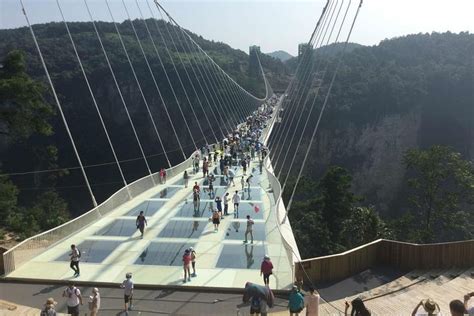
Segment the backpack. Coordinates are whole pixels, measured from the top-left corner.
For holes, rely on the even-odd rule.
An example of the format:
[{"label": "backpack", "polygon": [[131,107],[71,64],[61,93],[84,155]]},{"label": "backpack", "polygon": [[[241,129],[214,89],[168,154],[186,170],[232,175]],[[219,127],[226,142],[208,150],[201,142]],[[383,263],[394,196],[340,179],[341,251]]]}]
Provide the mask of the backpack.
[{"label": "backpack", "polygon": [[82,253],[81,252],[78,248],[77,250],[77,254],[78,252],[77,257],[78,259],[81,258]]}]

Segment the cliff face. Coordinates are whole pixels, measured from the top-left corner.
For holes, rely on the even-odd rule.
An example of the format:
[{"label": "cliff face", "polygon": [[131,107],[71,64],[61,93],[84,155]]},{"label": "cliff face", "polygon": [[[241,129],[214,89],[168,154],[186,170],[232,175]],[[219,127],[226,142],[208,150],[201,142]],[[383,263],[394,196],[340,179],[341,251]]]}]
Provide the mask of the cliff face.
[{"label": "cliff face", "polygon": [[[427,148],[436,144],[449,146],[461,153],[464,159],[474,160],[474,84],[474,35],[466,33],[456,34],[420,34],[384,41],[379,46],[356,48],[345,56],[343,64],[338,74],[311,153],[312,158],[305,173],[317,181],[329,165],[339,165],[349,170],[353,176],[353,192],[365,197],[365,204],[373,204],[382,215],[395,216],[407,205],[406,190],[406,167],[403,162],[404,153],[410,148]],[[323,85],[319,94],[317,105],[321,104],[328,85]],[[310,122],[311,130],[316,121],[320,111],[315,109]],[[306,146],[312,131],[305,133]],[[303,155],[299,152],[297,162],[301,161]],[[304,111],[308,111],[309,102]]]}]

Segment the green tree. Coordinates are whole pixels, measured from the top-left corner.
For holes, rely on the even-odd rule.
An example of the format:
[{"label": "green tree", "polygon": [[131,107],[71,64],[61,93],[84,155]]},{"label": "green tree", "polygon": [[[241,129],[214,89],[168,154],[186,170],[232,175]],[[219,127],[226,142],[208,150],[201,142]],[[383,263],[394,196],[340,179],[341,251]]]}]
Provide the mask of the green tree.
[{"label": "green tree", "polygon": [[[9,53],[1,64],[0,71],[0,136],[5,142],[10,144],[27,140],[34,134],[49,136],[53,131],[49,120],[55,113],[52,107],[44,99],[45,88],[40,82],[33,79],[26,73],[24,54],[16,50]],[[33,202],[18,203],[19,190],[6,175],[0,175],[0,224],[20,234],[21,239],[43,230],[47,230],[64,222],[69,218],[66,202],[53,190],[48,191],[37,196]],[[56,163],[58,154],[56,146],[42,144],[42,146],[32,146],[32,151],[38,168],[58,168]],[[48,174],[44,180],[51,186],[55,185],[56,180],[63,172]],[[35,179],[38,185],[42,183],[42,177],[38,175]]]},{"label": "green tree", "polygon": [[39,82],[29,77],[25,70],[25,61],[23,53],[17,49],[8,54],[2,63],[3,67],[0,70],[0,134],[5,136],[10,140],[26,139],[34,133],[48,135],[52,135],[52,127],[48,120],[54,113],[52,106],[44,101],[43,97],[45,90],[43,85]]},{"label": "green tree", "polygon": [[393,238],[392,232],[385,223],[379,216],[372,207],[354,207],[351,212],[348,218],[342,222],[341,233],[343,237],[344,245],[349,248],[353,248],[380,238],[386,238],[388,239]]},{"label": "green tree", "polygon": [[321,212],[322,216],[327,224],[331,235],[331,240],[337,243],[341,243],[341,225],[344,220],[349,217],[355,203],[362,200],[350,191],[352,178],[347,170],[338,166],[331,166],[319,182],[318,187],[320,194]]},{"label": "green tree", "polygon": [[5,225],[7,220],[8,214],[16,208],[18,196],[18,190],[16,186],[5,176],[0,176],[0,225]]},{"label": "green tree", "polygon": [[472,238],[473,234],[472,226],[474,214],[473,206],[474,200],[474,168],[471,162],[463,159],[460,153],[455,152],[449,147],[436,145],[426,150],[412,149],[407,151],[404,158],[409,174],[408,185],[411,189],[409,200],[412,206],[412,212],[414,216],[421,224],[418,228],[420,232],[419,238],[421,242],[445,241],[456,239]]}]

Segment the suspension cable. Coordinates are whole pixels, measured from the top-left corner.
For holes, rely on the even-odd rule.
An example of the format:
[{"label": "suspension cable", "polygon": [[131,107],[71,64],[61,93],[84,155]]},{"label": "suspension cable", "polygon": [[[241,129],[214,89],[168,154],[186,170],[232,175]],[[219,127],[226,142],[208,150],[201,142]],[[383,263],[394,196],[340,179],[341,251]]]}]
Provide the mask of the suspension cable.
[{"label": "suspension cable", "polygon": [[56,0],[56,3],[60,12],[63,21],[65,26],[74,51],[75,55],[77,59],[82,73],[90,94],[95,108],[97,112],[98,116],[107,139],[118,168],[120,174],[123,181],[124,186],[127,186],[127,182],[125,178],[113,145],[109,134],[102,116],[94,94],[84,68],[80,57],[78,53],[77,48],[74,41],[67,22],[64,16],[62,8],[60,4],[59,0]]},{"label": "suspension cable", "polygon": [[[194,57],[193,51],[191,47],[188,42],[189,41],[185,35],[183,33],[182,29],[177,26],[176,27],[182,32],[180,32],[182,36],[183,40],[188,50],[191,57],[191,62],[194,62],[201,76],[202,77],[203,77],[199,64],[198,59]],[[201,81],[197,79],[197,74],[194,68],[195,67],[191,67],[196,78],[198,82],[200,87],[204,94],[204,90],[200,82]],[[183,44],[182,47],[185,52],[186,51],[185,47]],[[175,33],[179,33],[176,30],[175,28]],[[202,63],[201,66],[202,67],[203,67]],[[207,120],[207,115],[206,118]]]},{"label": "suspension cable", "polygon": [[[292,144],[302,117],[302,115],[299,116],[297,126],[294,131],[288,147],[283,161],[280,169],[278,175],[279,176],[284,167],[287,157],[290,152],[291,144]],[[307,117],[305,122],[297,144],[295,150],[297,152],[303,139],[304,133],[306,129],[312,112],[311,111]],[[323,75],[322,77],[314,98],[317,99],[321,90],[321,86],[324,82],[326,75],[330,62],[328,60],[323,71]],[[291,162],[286,174],[282,189],[285,188],[294,163],[296,159],[296,154],[294,154],[291,160]],[[338,41],[340,33],[345,22],[352,0],[350,0],[346,10],[340,27],[337,35],[334,41],[335,43]],[[330,35],[328,39],[328,45],[335,26],[337,21],[337,17]],[[305,106],[309,99],[309,92],[304,102]],[[339,9],[338,16],[342,8],[344,1],[343,1]]]},{"label": "suspension cable", "polygon": [[[128,9],[124,1],[122,0],[123,5],[126,13],[134,34],[137,41],[142,54],[153,81],[155,87],[162,102],[163,107],[167,109],[166,103],[163,97],[160,89],[157,82],[153,71],[151,68],[149,61],[143,48],[143,46],[137,32],[129,13]],[[156,125],[154,119],[152,118],[152,114],[146,101],[145,102],[148,113],[152,120],[153,127],[159,141],[163,149],[163,152],[166,153],[166,151],[164,148],[163,142]],[[174,132],[175,137],[177,140],[179,146],[182,147],[181,143],[177,134],[174,128],[174,123],[168,115],[168,118]],[[166,154],[166,158],[169,166],[171,169],[171,164],[169,159]],[[184,159],[187,159],[183,149],[182,155],[183,154]]]},{"label": "suspension cable", "polygon": [[[191,41],[195,43],[195,44],[203,54],[205,54],[207,58],[221,70],[233,83],[237,85],[240,90],[241,90],[247,95],[257,101],[262,102],[265,100],[261,99],[253,95],[245,89],[240,85],[217,64],[192,38],[184,29],[183,30],[188,37],[189,37]],[[182,28],[163,7],[161,4],[159,4],[158,0],[153,0],[156,6],[160,8],[175,24],[181,28]]]},{"label": "suspension cable", "polygon": [[[197,92],[193,84],[193,89],[196,95],[199,104],[202,110],[208,124],[209,128],[211,131],[214,137],[216,142],[219,142],[218,141],[211,124],[208,118],[206,111],[205,111],[198,93]],[[146,21],[143,14],[140,6],[138,2],[138,0],[135,0],[135,2],[139,11],[141,17],[144,22],[145,27],[150,38],[157,54],[158,56],[159,54],[154,41],[152,37]],[[175,99],[178,103],[177,99],[177,96],[166,71],[165,70],[165,75],[169,84]],[[199,84],[199,81],[196,75],[194,68],[192,68],[194,75],[195,73],[196,80]],[[208,141],[204,133],[205,132],[202,132],[205,139],[206,144],[208,144]],[[161,59],[160,57],[160,61],[161,63]]]},{"label": "suspension cable", "polygon": [[[192,81],[186,66],[181,57],[181,54],[179,54],[178,48],[174,39],[166,22],[160,12],[160,14],[163,20],[166,31],[171,41],[173,47],[178,54],[178,58],[185,72],[185,74],[195,94],[198,95],[194,85],[193,81]],[[201,131],[204,136],[204,133],[201,128],[200,121],[197,116],[195,112],[191,102],[182,82],[179,74],[176,69],[175,63],[171,60],[179,78],[187,99],[190,107]],[[175,34],[177,38],[178,36],[175,28],[171,24],[171,27]],[[200,102],[199,96],[197,96],[199,103],[202,109],[202,105]],[[190,62],[191,69],[194,70],[192,63]],[[165,47],[167,50],[167,46],[165,42]],[[185,52],[182,43],[181,46]],[[208,144],[207,140],[205,144]],[[212,131],[212,126],[211,129]]]},{"label": "suspension cable", "polygon": [[[333,75],[320,112],[316,125],[314,129],[309,143],[302,163],[300,167],[299,173],[292,191],[287,208],[287,212],[290,211],[294,196],[307,160],[310,151],[321,120],[323,114],[328,101],[329,96],[337,74],[339,68],[344,57],[347,46],[349,40],[362,5],[364,0],[360,0],[360,2],[354,17],[341,54],[338,60],[338,62]],[[314,98],[313,103],[316,101]]]},{"label": "suspension cable", "polygon": [[[313,84],[316,80],[316,76],[314,76],[309,85],[306,93],[301,94],[301,98],[306,94],[303,103],[300,98],[299,102],[301,102],[301,108],[296,125],[293,129],[293,132],[287,146],[285,146],[287,137],[289,134],[290,129],[289,128],[283,143],[284,144],[280,151],[276,162],[274,166],[276,171],[278,169],[277,177],[280,177],[281,172],[284,168],[284,164],[286,160],[294,138],[300,124],[304,111],[306,107],[305,106],[310,96],[310,91]],[[332,20],[336,11],[337,7],[338,0],[336,0],[336,4],[329,20],[328,27],[321,41],[320,47],[322,47],[324,41],[326,37],[327,32],[332,22],[332,27],[327,40],[326,45],[329,44],[341,10],[345,0],[342,1],[333,24]],[[322,58],[320,58],[317,63],[316,72],[315,70],[314,75],[319,73],[322,62]],[[284,156],[283,160],[280,165],[280,168],[277,167],[280,158],[285,148],[287,149]],[[314,62],[313,61],[310,71],[313,75]],[[324,82],[325,74],[324,72],[320,83]],[[318,94],[320,90],[319,86],[315,94]],[[329,63],[327,63],[324,71],[327,70]],[[295,114],[291,123],[289,124],[293,125],[293,121],[296,116]],[[349,9],[351,1],[349,2],[348,9]]]},{"label": "suspension cable", "polygon": [[[227,121],[223,119],[223,115],[225,115],[223,108],[220,104],[222,103],[222,101],[220,102],[216,91],[215,86],[212,89],[212,84],[206,71],[204,71],[205,75],[207,79],[211,85],[210,94],[211,92],[214,94],[216,102],[215,103],[217,110],[218,115],[220,118],[228,134],[229,129],[228,128],[229,126]],[[160,7],[157,6],[158,11],[165,25],[165,29],[166,28],[168,31],[167,25],[168,24],[165,20],[161,10]],[[171,35],[168,30],[169,33],[171,38]],[[211,93],[211,97],[212,99],[212,95]],[[230,130],[232,129],[231,127]]]},{"label": "suspension cable", "polygon": [[[146,98],[145,96],[134,67],[127,50],[121,34],[112,12],[109,5],[108,0],[105,0],[106,5],[111,18],[118,37],[130,67],[133,76],[138,87],[139,91],[144,103],[151,121],[159,140],[160,140],[159,134]],[[150,167],[147,160],[145,160],[150,176],[152,173]],[[140,142],[140,149],[143,153],[144,158],[145,154],[142,146]],[[183,150],[184,159],[186,159],[185,155]],[[152,176],[153,183],[155,182]]]},{"label": "suspension cable", "polygon": [[94,207],[97,207],[97,203],[90,184],[81,159],[71,132],[60,102],[58,97],[53,83],[51,78],[41,50],[37,40],[33,29],[30,23],[26,9],[24,5],[23,0],[20,0],[22,11],[24,15],[35,44],[37,50],[39,54],[40,60],[47,77],[50,86],[57,106],[59,110],[60,114],[73,148],[73,150],[80,166],[82,174],[84,178],[90,195],[93,203]]},{"label": "suspension cable", "polygon": [[119,84],[107,53],[104,46],[91,12],[87,2],[87,0],[84,0],[85,5],[87,10],[95,32],[101,47],[101,49],[104,54],[107,64],[112,76],[114,83],[116,87],[123,106],[128,119],[131,125],[132,130],[143,158],[148,171],[151,175],[151,171],[140,141],[135,127],[127,106]]},{"label": "suspension cable", "polygon": [[[178,71],[172,55],[169,49],[164,36],[159,28],[156,28],[163,42],[164,47],[170,60],[172,66],[176,74],[183,91],[186,99],[197,121],[197,118],[193,108],[189,97],[186,89],[184,86],[181,76]],[[185,124],[187,130],[197,150],[198,147],[194,141],[194,137],[183,111],[180,103],[176,97],[178,108],[180,113]],[[199,128],[203,134],[202,129],[198,121]],[[184,64],[182,64],[185,71],[187,72],[186,68]],[[182,63],[181,58],[178,53],[178,57]],[[169,32],[165,26],[166,30]]]},{"label": "suspension cable", "polygon": [[[209,97],[210,97],[212,102],[214,105],[214,107],[212,106],[207,97],[206,93],[204,93],[204,95],[213,114],[216,122],[220,131],[221,131],[222,135],[224,135],[224,131],[223,131],[221,126],[218,122],[220,121],[217,118],[216,112],[218,113],[217,107],[217,106],[212,96],[209,88],[208,87],[206,82],[204,80],[204,83],[208,92]],[[147,4],[149,8],[151,14],[153,18],[154,20],[155,18],[155,23],[157,30],[161,33],[159,30],[158,22],[157,22],[152,9],[147,0]],[[161,16],[161,11],[159,11],[159,12]],[[163,19],[163,23],[167,23],[164,21]],[[163,40],[164,42],[164,37]]]},{"label": "suspension cable", "polygon": [[[307,47],[307,53],[308,63],[312,65],[309,67],[304,67],[301,81],[304,83],[296,92],[294,98],[292,95],[293,107],[294,109],[291,113],[290,125],[284,124],[283,127],[283,132],[281,133],[277,143],[279,145],[277,149],[273,151],[272,160],[275,166],[278,163],[282,152],[285,146],[289,131],[293,128],[293,124],[298,112],[302,112],[304,105],[301,100],[305,94],[309,93],[309,88],[312,82],[311,77],[315,62],[314,63],[313,46]],[[336,7],[334,4],[338,2],[338,0],[331,2],[327,11],[328,14],[325,18],[319,33],[315,40],[314,49],[319,48],[326,35]],[[317,70],[318,72],[319,70],[319,62]]]},{"label": "suspension cable", "polygon": [[[290,114],[291,107],[289,107],[291,103],[291,97],[289,101],[287,96],[291,96],[297,87],[297,82],[300,82],[299,75],[302,70],[306,69],[306,64],[311,60],[307,58],[308,50],[305,50],[301,56],[301,60],[298,60],[298,63],[294,78],[291,81],[284,93],[282,103],[280,107],[284,112],[281,121],[282,123]],[[311,36],[307,43],[307,47],[313,47],[313,41],[318,35],[316,34],[320,33],[321,27],[321,22],[324,21],[325,16],[331,0],[327,0],[327,1],[318,20]],[[275,132],[273,132],[267,146],[271,148],[273,144],[279,144],[280,134],[285,130],[282,127],[283,124],[277,124]],[[271,151],[271,156],[274,156]],[[287,112],[284,110],[288,108]]]}]

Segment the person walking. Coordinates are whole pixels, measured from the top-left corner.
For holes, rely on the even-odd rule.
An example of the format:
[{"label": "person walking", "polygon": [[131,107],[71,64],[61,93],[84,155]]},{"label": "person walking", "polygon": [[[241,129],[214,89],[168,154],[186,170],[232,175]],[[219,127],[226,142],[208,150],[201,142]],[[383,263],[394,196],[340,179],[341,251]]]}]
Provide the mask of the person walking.
[{"label": "person walking", "polygon": [[57,302],[52,298],[48,298],[42,310],[41,311],[40,316],[56,316],[57,314],[55,308],[55,307],[57,304]]},{"label": "person walking", "polygon": [[212,199],[215,197],[214,187],[213,184],[214,178],[209,176],[208,179],[208,190],[209,198]]},{"label": "person walking", "polygon": [[147,226],[147,221],[144,215],[144,212],[142,211],[139,212],[141,213],[137,216],[136,223],[137,229],[139,229],[141,234],[141,238],[143,238],[144,234],[145,226]]},{"label": "person walking", "polygon": [[350,302],[352,303],[345,301],[345,308],[344,315],[347,316],[349,315],[348,310],[351,305],[352,307],[352,311],[351,309],[350,315],[361,316],[370,316],[371,314],[370,310],[367,309],[364,303],[361,298],[355,298],[355,299]]},{"label": "person walking", "polygon": [[208,167],[209,169],[209,164],[206,157],[205,159],[204,157],[203,162],[203,178],[204,178],[209,175]]},{"label": "person walking", "polygon": [[191,275],[192,277],[196,277],[197,276],[195,267],[196,261],[196,251],[192,248],[194,247],[190,247],[189,250],[190,250],[191,260],[192,270],[193,268],[193,273]]},{"label": "person walking", "polygon": [[164,182],[162,183],[166,183],[167,177],[167,173],[166,169],[163,168],[163,178]]},{"label": "person walking", "polygon": [[229,188],[232,183],[234,187],[235,185],[234,179],[235,175],[235,173],[230,167],[227,172],[228,174],[228,187],[229,185]]},{"label": "person walking", "polygon": [[81,255],[81,253],[79,249],[77,248],[75,244],[73,244],[69,247],[71,247],[71,253],[69,254],[70,258],[70,267],[75,273],[74,272],[74,277],[79,277],[80,275],[79,263]]},{"label": "person walking", "polygon": [[224,159],[221,157],[219,161],[219,167],[221,175],[224,175],[224,171],[225,167]]},{"label": "person walking", "polygon": [[184,187],[186,188],[188,187],[189,177],[189,176],[186,170],[185,169],[183,176],[184,183]]},{"label": "person walking", "polygon": [[243,175],[241,178],[241,183],[242,191],[245,192],[245,180]]},{"label": "person walking", "polygon": [[94,287],[92,291],[92,296],[89,296],[89,308],[90,316],[97,316],[100,308],[100,296],[98,288]]},{"label": "person walking", "polygon": [[193,192],[193,202],[195,216],[199,211],[200,205],[200,198],[199,191],[195,189]]},{"label": "person walking", "polygon": [[228,192],[223,196],[224,208],[224,216],[227,216],[228,214],[228,209],[230,197],[229,199],[229,194]]},{"label": "person walking", "polygon": [[197,191],[198,194],[200,194],[200,187],[196,181],[193,187],[193,192],[196,191]]},{"label": "person walking", "polygon": [[220,223],[220,216],[217,210],[214,210],[212,216],[212,221],[214,225],[214,232],[218,232],[218,228]]},{"label": "person walking", "polygon": [[293,285],[293,287],[290,293],[289,297],[288,308],[290,312],[290,316],[298,316],[300,312],[304,309],[304,297],[298,290],[296,285]]},{"label": "person walking", "polygon": [[220,219],[223,219],[222,204],[222,200],[218,195],[215,199],[216,206],[219,216],[220,214]]},{"label": "person walking", "polygon": [[318,316],[319,314],[319,308],[320,296],[315,290],[312,286],[309,289],[310,294],[304,297],[305,303],[306,312],[306,316]]},{"label": "person walking", "polygon": [[160,178],[160,183],[163,184],[165,183],[164,169],[162,167],[159,172]]},{"label": "person walking", "polygon": [[186,249],[183,255],[182,259],[183,263],[184,277],[183,283],[186,283],[186,281],[191,281],[190,274],[190,264],[192,260],[191,254],[189,249]]},{"label": "person walking", "polygon": [[247,167],[247,162],[244,157],[241,162],[241,165],[243,169],[243,174],[246,175]]},{"label": "person walking", "polygon": [[237,191],[235,191],[235,193],[232,198],[232,199],[234,206],[234,218],[238,218],[239,205],[241,198]]},{"label": "person walking", "polygon": [[246,216],[247,220],[247,224],[246,228],[245,237],[244,243],[248,243],[248,234],[250,234],[251,238],[251,244],[253,244],[253,228],[254,222],[249,215]]},{"label": "person walking", "polygon": [[133,296],[134,284],[132,280],[132,274],[133,273],[130,272],[126,273],[126,278],[122,283],[120,286],[124,291],[124,310],[125,312],[130,311],[133,309]]},{"label": "person walking", "polygon": [[195,174],[199,172],[199,160],[200,162],[199,156],[197,153],[194,157],[193,165],[193,169],[194,173]]},{"label": "person walking", "polygon": [[75,286],[73,282],[69,282],[68,286],[64,291],[62,296],[66,298],[67,312],[73,316],[79,316],[80,311],[79,310],[79,305],[83,305],[82,297],[81,294],[80,290],[76,287]]},{"label": "person walking", "polygon": [[251,181],[253,177],[253,175],[250,175],[246,180],[247,187],[247,191],[250,196],[250,189]]},{"label": "person walking", "polygon": [[273,265],[268,255],[265,255],[261,265],[261,268],[260,275],[264,274],[263,275],[264,284],[267,286],[269,286],[269,278],[272,273],[273,267]]}]

